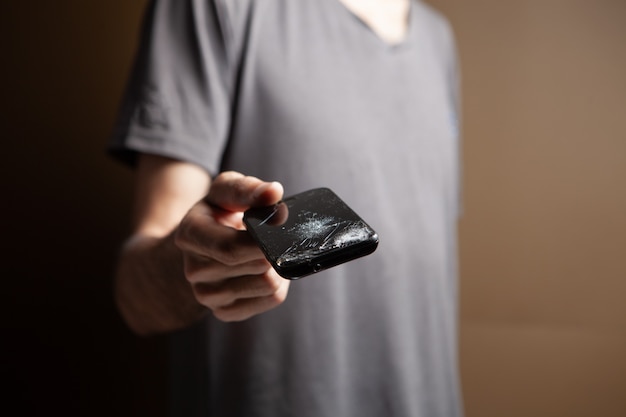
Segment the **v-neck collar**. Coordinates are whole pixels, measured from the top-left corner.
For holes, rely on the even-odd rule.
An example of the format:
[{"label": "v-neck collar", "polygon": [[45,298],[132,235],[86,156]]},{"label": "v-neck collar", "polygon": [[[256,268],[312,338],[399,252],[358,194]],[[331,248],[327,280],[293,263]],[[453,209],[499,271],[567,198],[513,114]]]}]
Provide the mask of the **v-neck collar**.
[{"label": "v-neck collar", "polygon": [[342,2],[339,0],[328,0],[332,2],[345,14],[367,31],[371,37],[374,37],[376,42],[380,44],[384,49],[395,50],[403,49],[409,46],[415,30],[416,23],[415,19],[417,10],[414,0],[409,0],[409,7],[407,19],[407,27],[403,38],[399,42],[391,43],[383,39],[372,27],[353,11]]}]

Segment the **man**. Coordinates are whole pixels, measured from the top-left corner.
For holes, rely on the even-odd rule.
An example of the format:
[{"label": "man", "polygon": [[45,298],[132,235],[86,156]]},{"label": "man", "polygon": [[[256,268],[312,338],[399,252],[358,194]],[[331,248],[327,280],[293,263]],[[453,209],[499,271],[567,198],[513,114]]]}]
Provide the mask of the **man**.
[{"label": "man", "polygon": [[[456,65],[451,31],[443,18],[421,2],[409,0],[154,0],[147,11],[137,60],[110,150],[121,159],[136,164],[137,186],[134,232],[123,249],[116,278],[117,305],[130,327],[138,333],[173,332],[173,412],[177,415],[236,416],[438,416],[453,417],[462,415],[456,361],[456,221],[459,209]],[[380,246],[374,254],[292,283],[276,275],[241,224],[241,213],[249,207],[273,204],[283,197],[283,187],[290,194],[321,186],[332,188],[380,234]]]}]

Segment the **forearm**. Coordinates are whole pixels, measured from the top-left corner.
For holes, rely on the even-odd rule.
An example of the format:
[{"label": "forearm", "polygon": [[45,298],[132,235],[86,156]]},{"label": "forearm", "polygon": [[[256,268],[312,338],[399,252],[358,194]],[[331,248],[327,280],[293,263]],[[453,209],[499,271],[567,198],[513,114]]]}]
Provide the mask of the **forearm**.
[{"label": "forearm", "polygon": [[174,243],[173,233],[163,238],[136,236],[130,239],[124,246],[121,252],[115,279],[115,297],[119,310],[127,324],[134,332],[144,335],[176,330],[188,326],[205,315],[208,310],[196,301],[190,285],[184,276],[182,254]]}]

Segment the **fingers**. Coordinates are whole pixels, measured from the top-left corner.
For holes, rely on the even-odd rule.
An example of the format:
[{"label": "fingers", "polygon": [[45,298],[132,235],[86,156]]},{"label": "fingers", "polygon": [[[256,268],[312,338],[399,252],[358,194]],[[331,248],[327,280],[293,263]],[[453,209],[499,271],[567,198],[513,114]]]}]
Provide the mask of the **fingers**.
[{"label": "fingers", "polygon": [[[207,268],[209,262],[191,258],[186,261],[187,278],[191,283],[197,301],[211,310],[216,318],[223,321],[241,321],[274,308],[281,304],[286,298],[290,281],[281,278],[265,261],[252,261],[236,268],[214,264]],[[224,273],[234,273],[235,271],[249,274],[226,279],[221,278]]]},{"label": "fingers", "polygon": [[265,182],[255,177],[248,176],[235,172],[230,171],[223,173],[216,177],[212,184],[206,200],[211,205],[230,211],[244,211],[250,207],[271,205],[277,203],[283,197],[283,188],[281,184],[277,182]]},{"label": "fingers", "polygon": [[233,225],[227,226],[216,220],[211,208],[204,203],[199,203],[191,209],[179,225],[175,235],[175,243],[183,252],[215,260],[223,264],[232,266],[264,258],[261,251],[248,233],[236,229]]},{"label": "fingers", "polygon": [[209,259],[188,254],[184,258],[184,269],[186,278],[192,284],[206,284],[217,288],[222,281],[233,279],[237,277],[259,275],[266,273],[271,268],[268,262],[263,258],[250,261],[236,265],[229,265],[221,263],[213,259]]},{"label": "fingers", "polygon": [[217,318],[224,321],[236,321],[243,320],[271,309],[282,303],[287,295],[289,281],[280,277],[265,259],[262,252],[249,234],[243,230],[242,212],[251,207],[272,205],[280,201],[283,195],[283,187],[277,182],[267,182],[235,172],[225,172],[214,179],[208,195],[191,209],[180,223],[175,234],[175,242],[183,256],[185,276],[191,285],[197,301],[212,310]]},{"label": "fingers", "polygon": [[275,308],[281,304],[286,300],[290,282],[281,278],[281,283],[277,291],[270,295],[262,297],[252,298],[247,298],[239,299],[232,304],[213,309],[213,313],[218,319],[226,322],[239,321],[245,320],[256,315],[263,313]]},{"label": "fingers", "polygon": [[193,284],[194,290],[198,301],[205,305],[214,311],[217,309],[228,307],[247,299],[249,303],[256,299],[271,297],[278,293],[288,281],[277,275],[273,270],[270,269],[261,274],[237,277],[213,283],[200,282]]}]

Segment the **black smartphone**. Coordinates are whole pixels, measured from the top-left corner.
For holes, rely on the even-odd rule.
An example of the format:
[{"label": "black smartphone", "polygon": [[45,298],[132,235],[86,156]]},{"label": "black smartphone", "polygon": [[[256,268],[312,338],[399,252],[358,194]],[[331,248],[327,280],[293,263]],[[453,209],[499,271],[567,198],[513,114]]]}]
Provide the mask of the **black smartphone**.
[{"label": "black smartphone", "polygon": [[377,248],[379,240],[377,233],[329,188],[317,188],[286,198],[272,206],[248,209],[244,214],[244,222],[248,231],[256,241],[277,273],[286,279],[297,279],[372,253]]}]

